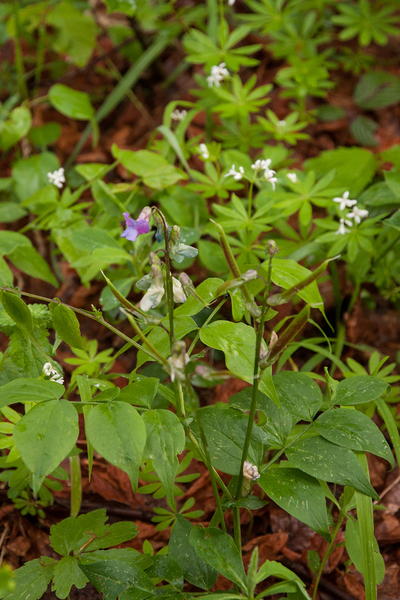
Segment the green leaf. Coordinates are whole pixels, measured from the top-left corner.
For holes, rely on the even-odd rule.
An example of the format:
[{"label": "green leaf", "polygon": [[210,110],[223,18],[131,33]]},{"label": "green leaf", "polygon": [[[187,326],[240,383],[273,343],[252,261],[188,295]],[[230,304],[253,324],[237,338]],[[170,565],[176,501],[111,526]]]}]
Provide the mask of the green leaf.
[{"label": "green leaf", "polygon": [[24,301],[15,294],[10,292],[3,292],[1,296],[1,302],[5,311],[9,316],[27,336],[32,335],[33,337],[33,323],[31,314]]},{"label": "green leaf", "polygon": [[55,591],[57,598],[66,599],[73,585],[79,589],[83,589],[88,581],[87,577],[83,573],[79,566],[78,560],[72,556],[65,556],[55,565],[53,583],[52,589]]},{"label": "green leaf", "polygon": [[286,454],[291,464],[301,470],[318,479],[325,481],[353,487],[365,494],[379,501],[379,497],[371,485],[365,473],[353,451],[349,449],[340,447],[325,440],[322,436],[317,436],[297,441],[291,447],[286,450]]},{"label": "green leaf", "polygon": [[88,61],[96,44],[96,22],[92,15],[85,12],[79,9],[79,5],[75,6],[70,1],[63,1],[50,6],[52,8],[45,13],[47,23],[58,29],[58,35],[55,41],[52,41],[52,47],[56,52],[68,55],[73,63],[79,67],[84,67]]},{"label": "green leaf", "polygon": [[7,596],[7,600],[40,600],[45,593],[54,573],[53,563],[46,557],[42,557],[42,562],[46,563],[41,565],[39,559],[29,561],[23,566],[15,571],[15,590],[11,595]]},{"label": "green leaf", "polygon": [[5,223],[9,223],[17,220],[25,216],[26,216],[27,212],[21,205],[16,202],[12,201],[2,201],[0,204],[0,222]]},{"label": "green leaf", "polygon": [[351,148],[342,147],[337,149],[322,152],[317,158],[308,159],[305,163],[305,167],[307,171],[314,170],[318,179],[323,176],[333,169],[337,169],[335,175],[331,183],[332,187],[344,189],[343,191],[349,190],[351,198],[355,197],[364,189],[374,176],[377,165],[377,160],[374,154],[367,150],[355,147]]},{"label": "green leaf", "polygon": [[394,458],[389,446],[385,438],[379,429],[372,420],[363,413],[355,410],[347,409],[336,409],[324,413],[318,417],[314,424],[315,428],[319,434],[329,441],[340,446],[360,451],[367,451],[384,458],[394,467]]},{"label": "green leaf", "polygon": [[86,432],[88,440],[96,451],[112,464],[128,474],[134,491],[136,491],[139,474],[139,469],[146,440],[146,430],[144,422],[137,411],[129,404],[125,402],[114,401],[108,404],[94,407],[89,413],[86,420]]},{"label": "green leaf", "polygon": [[18,159],[13,165],[12,176],[14,183],[14,189],[19,200],[24,201],[43,188],[49,185],[47,173],[52,172],[59,168],[59,162],[55,154],[48,152],[42,152],[42,153],[25,158]]},{"label": "green leaf", "polygon": [[[221,408],[212,406],[200,408],[197,412],[197,417],[200,421],[207,440],[212,464],[215,468],[232,475],[237,475],[239,471],[247,428],[248,417],[231,409]],[[248,451],[248,460],[256,465],[260,465],[263,454],[263,436],[262,432],[258,426],[254,424],[251,442]],[[195,423],[193,426],[196,429]]]},{"label": "green leaf", "polygon": [[387,390],[389,386],[385,381],[377,377],[360,375],[356,375],[345,380],[340,381],[336,390],[335,404],[344,405],[353,405],[365,403],[379,399]]},{"label": "green leaf", "polygon": [[157,393],[159,385],[159,379],[150,377],[148,378],[143,376],[137,381],[128,385],[122,389],[118,397],[118,400],[145,407],[150,408],[153,400]]},{"label": "green leaf", "polygon": [[54,108],[67,117],[80,120],[89,120],[93,119],[95,112],[90,100],[89,95],[84,92],[78,91],[61,84],[55,84],[50,88],[48,96],[50,102]]},{"label": "green leaf", "polygon": [[[267,418],[267,423],[261,427],[267,435],[265,441],[269,444],[278,445],[279,448],[284,445],[289,435],[292,428],[292,416],[285,408],[279,409],[272,400],[264,394],[258,393],[257,398],[257,411],[263,411]],[[252,387],[245,389],[229,398],[229,407],[238,409],[249,412],[252,399]]]},{"label": "green leaf", "polygon": [[[210,303],[216,296],[216,292],[220,285],[224,283],[222,279],[216,278],[208,278],[196,287],[196,292],[200,298],[204,300],[205,303]],[[204,308],[204,304],[198,300],[193,296],[189,296],[185,303],[175,309],[174,314],[178,316],[193,316],[199,313]]]},{"label": "green leaf", "polygon": [[55,382],[47,380],[42,380],[35,378],[18,378],[0,387],[0,408],[14,403],[25,402],[40,402],[48,400],[59,399],[65,391],[63,386]]},{"label": "green leaf", "polygon": [[195,586],[205,590],[210,590],[216,582],[219,573],[204,560],[198,556],[193,546],[189,543],[189,539],[191,532],[194,528],[188,520],[178,513],[176,524],[172,532],[168,548],[168,555],[176,559],[182,569],[185,579]]},{"label": "green leaf", "polygon": [[142,569],[133,563],[129,565],[123,561],[109,559],[90,564],[81,564],[81,568],[98,592],[102,592],[104,600],[114,600],[124,592],[132,587],[148,593],[148,595],[155,595],[155,587],[151,580]]},{"label": "green leaf", "polygon": [[303,373],[288,371],[284,371],[273,376],[273,382],[281,404],[297,421],[301,420],[312,421],[315,415],[321,407],[323,399],[321,391],[318,385],[308,376]]},{"label": "green leaf", "polygon": [[291,581],[297,581],[301,586],[305,585],[298,576],[286,567],[276,561],[272,561],[266,560],[264,564],[260,568],[257,575],[257,583],[263,581],[269,577],[272,576]]},{"label": "green leaf", "polygon": [[[358,521],[348,518],[347,520],[345,536],[345,546],[351,560],[357,570],[363,575],[363,564],[361,542],[360,538],[359,525]],[[373,552],[375,560],[375,568],[377,581],[377,585],[381,584],[384,578],[385,570],[385,566],[383,558],[380,552],[378,543],[373,536]]]},{"label": "green leaf", "polygon": [[61,125],[56,122],[48,122],[43,125],[39,127],[34,127],[30,130],[29,134],[29,138],[37,147],[42,148],[46,147],[54,142],[60,137],[61,133]]},{"label": "green leaf", "polygon": [[164,487],[169,505],[172,507],[176,506],[174,498],[174,482],[179,466],[177,455],[183,451],[185,446],[185,433],[182,425],[176,415],[167,410],[160,409],[146,411],[143,415],[143,420],[146,426],[147,437],[143,457],[152,460],[154,469]]},{"label": "green leaf", "polygon": [[197,555],[204,560],[218,572],[231,581],[235,582],[245,593],[247,590],[247,580],[241,556],[231,536],[217,528],[211,527],[206,528],[194,527],[191,532],[189,540],[191,545],[195,548]]},{"label": "green leaf", "polygon": [[350,130],[353,136],[357,142],[365,146],[378,146],[378,141],[373,135],[378,128],[378,124],[376,122],[369,118],[361,116],[357,116],[350,124]]},{"label": "green leaf", "polygon": [[169,555],[165,556],[157,555],[153,559],[153,563],[150,569],[145,572],[151,578],[161,578],[182,592],[184,581],[182,569],[176,559]]},{"label": "green leaf", "polygon": [[31,114],[28,108],[23,105],[12,110],[8,119],[3,125],[0,135],[0,148],[6,151],[22,138],[27,135],[31,125]]},{"label": "green leaf", "polygon": [[[274,257],[272,263],[271,280],[277,285],[285,289],[289,289],[294,287],[305,279],[313,276],[313,272],[306,268],[300,265],[296,261],[289,259],[279,259]],[[313,307],[323,310],[323,301],[319,292],[316,281],[312,281],[306,288],[302,289],[297,292],[298,296]],[[267,268],[267,261],[264,261],[263,268]]]},{"label": "green leaf", "polygon": [[400,79],[396,76],[385,71],[373,71],[363,75],[357,85],[354,94],[354,100],[360,107],[366,110],[381,108],[397,104],[400,99]]},{"label": "green leaf", "polygon": [[79,322],[74,312],[70,307],[60,304],[51,303],[50,308],[54,329],[59,337],[73,348],[82,348],[80,328]]},{"label": "green leaf", "polygon": [[75,517],[68,517],[57,524],[51,526],[50,533],[50,544],[57,553],[67,557],[71,552],[80,550],[83,545],[89,541],[93,534],[102,535],[105,521],[107,520],[106,509],[100,509]]},{"label": "green leaf", "polygon": [[36,405],[15,424],[13,435],[15,443],[25,464],[36,477],[40,478],[50,474],[70,452],[74,446],[79,434],[78,414],[72,404],[65,400],[50,400]]},{"label": "green leaf", "polygon": [[179,180],[183,178],[184,174],[172,165],[161,155],[147,150],[141,150],[134,152],[130,150],[121,150],[114,144],[112,148],[113,156],[120,161],[123,166],[129,171],[142,178],[144,183],[148,186],[155,189],[163,189],[175,183]]},{"label": "green leaf", "polygon": [[297,469],[289,468],[271,468],[256,481],[260,486],[275,503],[290,514],[330,541],[330,533],[327,515],[325,495],[319,483],[315,478],[308,475]]}]

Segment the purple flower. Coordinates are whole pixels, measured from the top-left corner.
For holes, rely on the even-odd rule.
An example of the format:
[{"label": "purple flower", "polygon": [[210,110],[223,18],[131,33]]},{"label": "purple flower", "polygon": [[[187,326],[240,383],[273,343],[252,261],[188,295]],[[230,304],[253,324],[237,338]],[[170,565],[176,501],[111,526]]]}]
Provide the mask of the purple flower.
[{"label": "purple flower", "polygon": [[141,220],[142,212],[139,216],[139,218],[137,221],[130,217],[128,213],[123,213],[126,223],[126,229],[121,235],[121,237],[124,237],[130,241],[135,242],[138,236],[142,234],[148,233],[150,228],[149,226],[149,222],[142,218]]}]

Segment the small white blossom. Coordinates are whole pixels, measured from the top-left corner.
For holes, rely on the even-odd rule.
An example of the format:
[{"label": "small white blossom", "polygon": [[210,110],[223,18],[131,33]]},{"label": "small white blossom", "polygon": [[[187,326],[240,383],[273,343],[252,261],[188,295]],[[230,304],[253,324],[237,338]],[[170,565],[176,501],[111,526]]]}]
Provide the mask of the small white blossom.
[{"label": "small white blossom", "polygon": [[173,294],[174,302],[177,303],[182,303],[186,302],[186,296],[183,289],[181,282],[174,277],[172,277],[173,289]]},{"label": "small white blossom", "polygon": [[180,111],[177,109],[175,109],[171,114],[171,119],[177,121],[181,121],[186,117],[187,113],[187,111],[183,109],[184,110]]},{"label": "small white blossom", "polygon": [[57,187],[61,189],[66,180],[65,177],[63,168],[59,168],[61,169],[56,170],[52,173],[47,173],[48,178],[50,183],[52,183]]},{"label": "small white blossom", "polygon": [[342,197],[337,197],[333,198],[333,202],[338,203],[339,203],[339,208],[342,212],[345,208],[349,208],[352,207],[357,204],[357,200],[348,199],[349,195],[349,191],[344,192],[344,193]]},{"label": "small white blossom", "polygon": [[277,342],[279,338],[278,337],[277,333],[274,331],[272,331],[269,342],[269,349],[271,350],[273,347]]},{"label": "small white blossom", "polygon": [[64,379],[53,367],[50,362],[46,362],[43,368],[42,372],[43,376],[48,377],[50,381],[53,381],[62,385],[64,383]]},{"label": "small white blossom", "polygon": [[199,145],[199,150],[201,155],[203,159],[207,160],[210,157],[209,152],[207,147],[206,144],[203,143]]},{"label": "small white blossom", "polygon": [[259,478],[260,476],[257,466],[253,465],[249,461],[245,461],[243,465],[243,475],[245,479],[253,481]]},{"label": "small white blossom", "polygon": [[278,122],[278,126],[281,127],[285,127],[286,125],[286,121],[284,120],[279,120]]},{"label": "small white blossom", "polygon": [[261,160],[262,159],[257,159],[254,164],[251,165],[251,168],[257,171],[259,170],[263,170],[268,169],[270,164],[271,164],[271,159]]},{"label": "small white blossom", "polygon": [[140,308],[145,312],[153,308],[157,307],[160,303],[165,293],[163,280],[162,276],[157,276],[153,278],[150,286],[140,302]]},{"label": "small white blossom", "polygon": [[369,213],[369,211],[363,209],[359,209],[356,205],[351,212],[346,215],[349,219],[350,218],[354,219],[355,222],[359,224],[360,223],[362,218],[367,217]]},{"label": "small white blossom", "polygon": [[[277,182],[277,178],[275,177],[276,171],[272,170],[267,167],[268,168],[265,168],[264,176],[267,181],[271,183],[273,190],[275,190],[275,183]],[[271,160],[269,159],[268,159],[269,161]]]},{"label": "small white blossom", "polygon": [[171,354],[167,361],[169,364],[169,370],[171,382],[174,382],[176,378],[181,381],[185,381],[186,377],[185,370],[185,366],[191,361],[186,351],[185,343],[183,341],[175,342],[172,348]]},{"label": "small white blossom", "polygon": [[296,173],[287,173],[287,177],[292,183],[296,183],[297,181],[297,177]]},{"label": "small white blossom", "polygon": [[229,6],[233,6],[235,4],[235,0],[228,0],[228,4]]},{"label": "small white blossom", "polygon": [[231,176],[235,177],[233,178],[238,181],[241,180],[244,174],[244,168],[241,166],[239,166],[239,171],[236,171],[235,166],[234,164],[233,164],[230,170],[225,176],[226,177]]},{"label": "small white blossom", "polygon": [[225,63],[223,62],[218,65],[214,65],[211,69],[211,74],[207,78],[208,86],[212,88],[214,84],[216,87],[220,87],[220,82],[230,75],[228,70],[225,67]]},{"label": "small white blossom", "polygon": [[352,222],[346,219],[342,218],[340,218],[340,225],[337,231],[336,230],[336,234],[343,235],[350,232],[351,231],[344,226],[347,225],[348,227],[352,227]]}]

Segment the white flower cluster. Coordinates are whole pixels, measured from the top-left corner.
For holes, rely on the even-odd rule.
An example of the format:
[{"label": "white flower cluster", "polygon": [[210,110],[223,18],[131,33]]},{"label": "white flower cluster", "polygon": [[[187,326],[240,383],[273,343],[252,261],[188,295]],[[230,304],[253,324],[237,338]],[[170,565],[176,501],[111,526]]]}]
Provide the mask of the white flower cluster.
[{"label": "white flower cluster", "polygon": [[252,481],[254,481],[260,477],[257,466],[253,465],[249,461],[245,461],[243,465],[243,475],[245,479]]},{"label": "white flower cluster", "polygon": [[235,0],[228,0],[228,5],[232,7],[235,3]]},{"label": "white flower cluster", "polygon": [[175,121],[182,121],[187,115],[187,111],[183,109],[184,110],[180,111],[177,109],[175,109],[171,114],[171,119]]},{"label": "white flower cluster", "polygon": [[53,381],[62,385],[63,385],[64,381],[64,379],[53,367],[50,362],[48,362],[43,366],[43,370],[42,372],[43,376],[48,377],[50,381]]},{"label": "white flower cluster", "polygon": [[244,168],[241,166],[239,166],[239,171],[236,171],[235,166],[234,164],[233,164],[230,170],[225,176],[225,177],[229,176],[233,176],[235,180],[239,181],[240,180],[241,180],[244,174]]},{"label": "white flower cluster", "polygon": [[48,178],[50,183],[52,183],[57,187],[61,189],[66,181],[63,168],[59,168],[61,169],[56,170],[52,173],[47,173]]},{"label": "white flower cluster", "polygon": [[343,211],[347,208],[352,208],[352,211],[340,218],[339,222],[340,224],[336,234],[340,235],[344,235],[351,231],[346,227],[353,227],[353,222],[349,219],[353,219],[355,223],[359,224],[361,221],[361,219],[367,217],[369,213],[367,210],[358,208],[357,205],[357,200],[353,199],[349,199],[349,191],[344,192],[342,197],[334,197],[332,201],[339,204],[339,210]]},{"label": "white flower cluster", "polygon": [[275,184],[277,181],[276,175],[276,171],[269,168],[271,163],[271,159],[262,160],[258,159],[255,163],[251,165],[251,168],[255,170],[256,172],[260,170],[264,170],[264,177],[272,186],[273,190],[275,190]]},{"label": "white flower cluster", "polygon": [[218,65],[214,65],[211,69],[211,74],[207,78],[208,85],[210,88],[214,86],[220,87],[223,80],[230,75],[228,70],[226,69],[225,62],[223,62]]}]

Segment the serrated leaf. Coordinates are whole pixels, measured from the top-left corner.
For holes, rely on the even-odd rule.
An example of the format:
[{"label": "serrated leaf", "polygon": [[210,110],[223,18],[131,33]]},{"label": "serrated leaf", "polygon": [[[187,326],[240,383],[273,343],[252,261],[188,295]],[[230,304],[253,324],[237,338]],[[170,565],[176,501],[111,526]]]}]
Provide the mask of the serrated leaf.
[{"label": "serrated leaf", "polygon": [[73,585],[79,589],[83,589],[88,581],[87,577],[83,573],[79,566],[78,560],[72,556],[65,556],[55,565],[54,569],[53,584],[52,588],[59,599],[66,599]]},{"label": "serrated leaf", "polygon": [[155,587],[151,580],[142,569],[133,564],[129,565],[121,561],[111,559],[89,564],[82,564],[81,568],[98,592],[102,592],[104,600],[116,600],[117,597],[131,587],[144,591],[151,595],[155,593]]},{"label": "serrated leaf", "polygon": [[360,107],[367,110],[381,108],[396,104],[400,99],[400,79],[396,76],[385,71],[373,71],[362,76],[356,87],[354,94],[354,100]]},{"label": "serrated leaf", "polygon": [[54,550],[58,553],[64,556],[68,556],[73,551],[78,551],[92,536],[92,534],[102,533],[102,528],[107,518],[106,509],[100,509],[95,511],[75,517],[69,517],[57,524],[51,526],[50,533],[50,542]]},{"label": "serrated leaf", "polygon": [[15,571],[15,590],[11,595],[7,596],[7,600],[40,600],[45,592],[50,582],[54,572],[54,567],[47,557],[42,557],[42,562],[46,563],[41,566],[39,559],[29,561],[22,567]]}]

